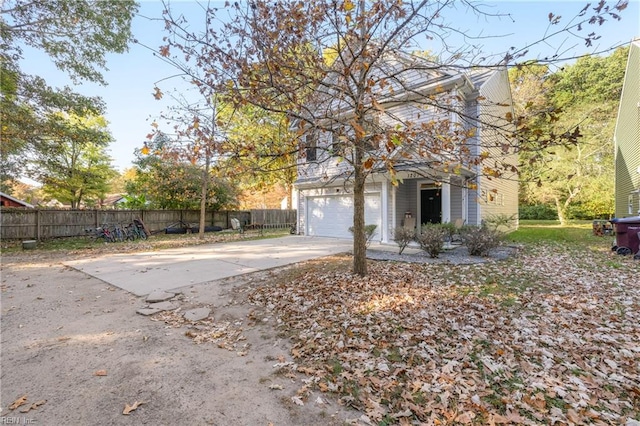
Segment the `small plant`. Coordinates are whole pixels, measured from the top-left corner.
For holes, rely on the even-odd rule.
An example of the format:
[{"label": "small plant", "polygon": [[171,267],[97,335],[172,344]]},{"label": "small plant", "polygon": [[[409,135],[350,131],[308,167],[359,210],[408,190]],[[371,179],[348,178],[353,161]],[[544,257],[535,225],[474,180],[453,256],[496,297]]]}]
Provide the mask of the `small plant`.
[{"label": "small plant", "polygon": [[470,255],[477,256],[487,256],[491,250],[499,246],[502,236],[502,234],[495,230],[484,226],[476,227],[478,226],[468,226],[461,229],[463,243],[468,249]]},{"label": "small plant", "polygon": [[414,229],[405,227],[396,227],[394,230],[394,240],[399,247],[399,254],[401,255],[406,247],[407,247],[409,243],[415,240],[415,233]]},{"label": "small plant", "polygon": [[498,214],[490,215],[483,220],[483,224],[488,228],[494,231],[498,231],[502,230],[515,228],[515,224],[517,220],[517,215]]},{"label": "small plant", "polygon": [[424,224],[421,228],[421,233],[415,237],[422,250],[428,253],[431,258],[437,258],[443,249],[444,239],[447,231],[439,224]]},{"label": "small plant", "polygon": [[[377,225],[373,224],[367,224],[369,225],[365,225],[364,229],[366,242],[366,247],[369,247],[370,243],[374,236],[376,231]],[[353,235],[354,232],[354,227],[350,227],[349,230]]]},{"label": "small plant", "polygon": [[452,241],[454,236],[457,232],[458,231],[455,224],[450,222],[445,222],[447,223],[441,223],[440,226],[445,231],[445,235],[444,238],[446,242],[450,242]]}]

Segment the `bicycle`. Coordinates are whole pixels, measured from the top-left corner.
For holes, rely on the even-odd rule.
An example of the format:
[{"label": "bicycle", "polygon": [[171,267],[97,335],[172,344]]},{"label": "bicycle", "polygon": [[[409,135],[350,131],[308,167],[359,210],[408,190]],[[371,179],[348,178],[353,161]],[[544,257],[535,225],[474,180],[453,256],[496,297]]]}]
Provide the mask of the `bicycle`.
[{"label": "bicycle", "polygon": [[116,242],[112,232],[107,227],[103,225],[103,226],[91,229],[86,229],[84,233],[92,233],[93,238],[97,240],[98,239],[102,239],[106,242]]},{"label": "bicycle", "polygon": [[127,224],[126,231],[126,235],[127,239],[131,239],[133,241],[139,238],[140,239],[147,240],[147,235],[142,225],[139,221],[135,220],[128,225]]},{"label": "bicycle", "polygon": [[120,225],[114,225],[112,231],[114,238],[115,241],[123,242],[125,240],[126,234],[125,232]]}]

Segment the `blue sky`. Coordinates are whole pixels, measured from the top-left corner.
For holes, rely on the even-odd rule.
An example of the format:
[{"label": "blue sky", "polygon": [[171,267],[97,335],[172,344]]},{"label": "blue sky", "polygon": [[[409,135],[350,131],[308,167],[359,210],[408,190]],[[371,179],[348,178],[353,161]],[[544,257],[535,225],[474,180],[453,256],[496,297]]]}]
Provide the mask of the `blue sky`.
[{"label": "blue sky", "polygon": [[[70,85],[78,92],[88,95],[103,97],[107,105],[107,118],[110,130],[115,139],[110,151],[115,166],[120,170],[130,167],[134,149],[142,146],[146,136],[151,130],[151,122],[170,106],[170,97],[166,96],[160,101],[155,100],[152,94],[155,83],[166,92],[186,88],[179,78],[171,78],[177,71],[159,59],[148,49],[139,44],[131,46],[127,54],[108,56],[108,71],[105,75],[109,85],[105,87],[87,83],[74,87],[65,74],[56,70],[47,57],[39,52],[26,50],[22,68],[24,72],[40,75],[52,86]],[[486,38],[473,42],[487,54],[504,52],[511,46],[521,47],[540,39],[553,28],[549,28],[548,14],[552,12],[563,17],[562,22],[566,22],[586,5],[587,1],[540,1],[536,2],[513,0],[511,1],[483,2],[483,10],[493,13],[508,13],[511,17],[489,20],[475,16],[462,8],[449,11],[448,20],[469,35],[481,35]],[[603,37],[590,48],[585,47],[580,39],[563,34],[545,43],[534,46],[527,57],[533,58],[553,55],[558,49],[567,55],[578,55],[590,53],[612,46],[627,43],[640,35],[640,0],[631,0],[628,8],[621,13],[622,22],[607,22],[602,26],[594,29]],[[161,17],[162,3],[158,1],[141,1],[139,13],[133,21],[133,35],[140,43],[155,49],[164,44],[162,39],[166,34]],[[197,29],[199,5],[194,1],[172,1],[172,10],[185,14]],[[168,125],[159,120],[161,128],[170,129]],[[452,38],[454,44],[459,42]]]}]

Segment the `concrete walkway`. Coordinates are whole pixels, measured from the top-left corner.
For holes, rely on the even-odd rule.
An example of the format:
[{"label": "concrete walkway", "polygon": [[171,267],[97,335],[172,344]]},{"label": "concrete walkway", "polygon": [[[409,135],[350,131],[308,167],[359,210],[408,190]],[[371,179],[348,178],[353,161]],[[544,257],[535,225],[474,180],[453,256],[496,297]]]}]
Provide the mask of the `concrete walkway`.
[{"label": "concrete walkway", "polygon": [[147,295],[156,290],[172,290],[191,285],[282,266],[352,250],[353,241],[340,239],[296,236],[278,238],[194,246],[150,252],[105,255],[97,258],[64,262],[64,264],[139,296]]}]

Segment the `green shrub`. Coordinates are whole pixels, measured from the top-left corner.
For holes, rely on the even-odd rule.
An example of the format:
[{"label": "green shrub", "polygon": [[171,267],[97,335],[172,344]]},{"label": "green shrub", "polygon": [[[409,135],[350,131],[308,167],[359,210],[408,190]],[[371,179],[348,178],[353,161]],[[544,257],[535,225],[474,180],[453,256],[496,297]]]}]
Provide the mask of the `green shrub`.
[{"label": "green shrub", "polygon": [[445,237],[447,233],[446,229],[440,224],[424,224],[421,228],[421,233],[416,236],[416,240],[422,250],[428,253],[431,258],[437,258],[442,251]]},{"label": "green shrub", "polygon": [[502,236],[500,232],[485,226],[465,226],[461,231],[463,243],[467,248],[470,255],[477,256],[487,256],[491,250],[499,246]]},{"label": "green shrub", "polygon": [[487,217],[483,220],[483,224],[488,228],[495,231],[500,231],[512,229],[515,229],[515,225],[517,220],[517,215],[497,214],[492,214]]},{"label": "green shrub", "polygon": [[[367,224],[369,225],[365,225],[364,229],[366,242],[366,247],[368,247],[375,234],[376,229],[378,225],[372,224]],[[354,232],[354,227],[350,227],[349,230],[353,235]]]},{"label": "green shrub", "polygon": [[557,212],[554,206],[546,204],[529,205],[525,205],[521,204],[519,207],[519,218],[525,220],[558,220]]},{"label": "green shrub", "polygon": [[453,237],[458,231],[455,224],[450,222],[445,222],[447,223],[440,223],[439,225],[444,231],[444,237],[445,241],[449,241],[449,242],[453,240]]},{"label": "green shrub", "polygon": [[402,254],[403,251],[411,241],[414,241],[416,236],[414,229],[410,228],[402,227],[396,227],[394,230],[394,240],[399,247],[399,254]]}]

